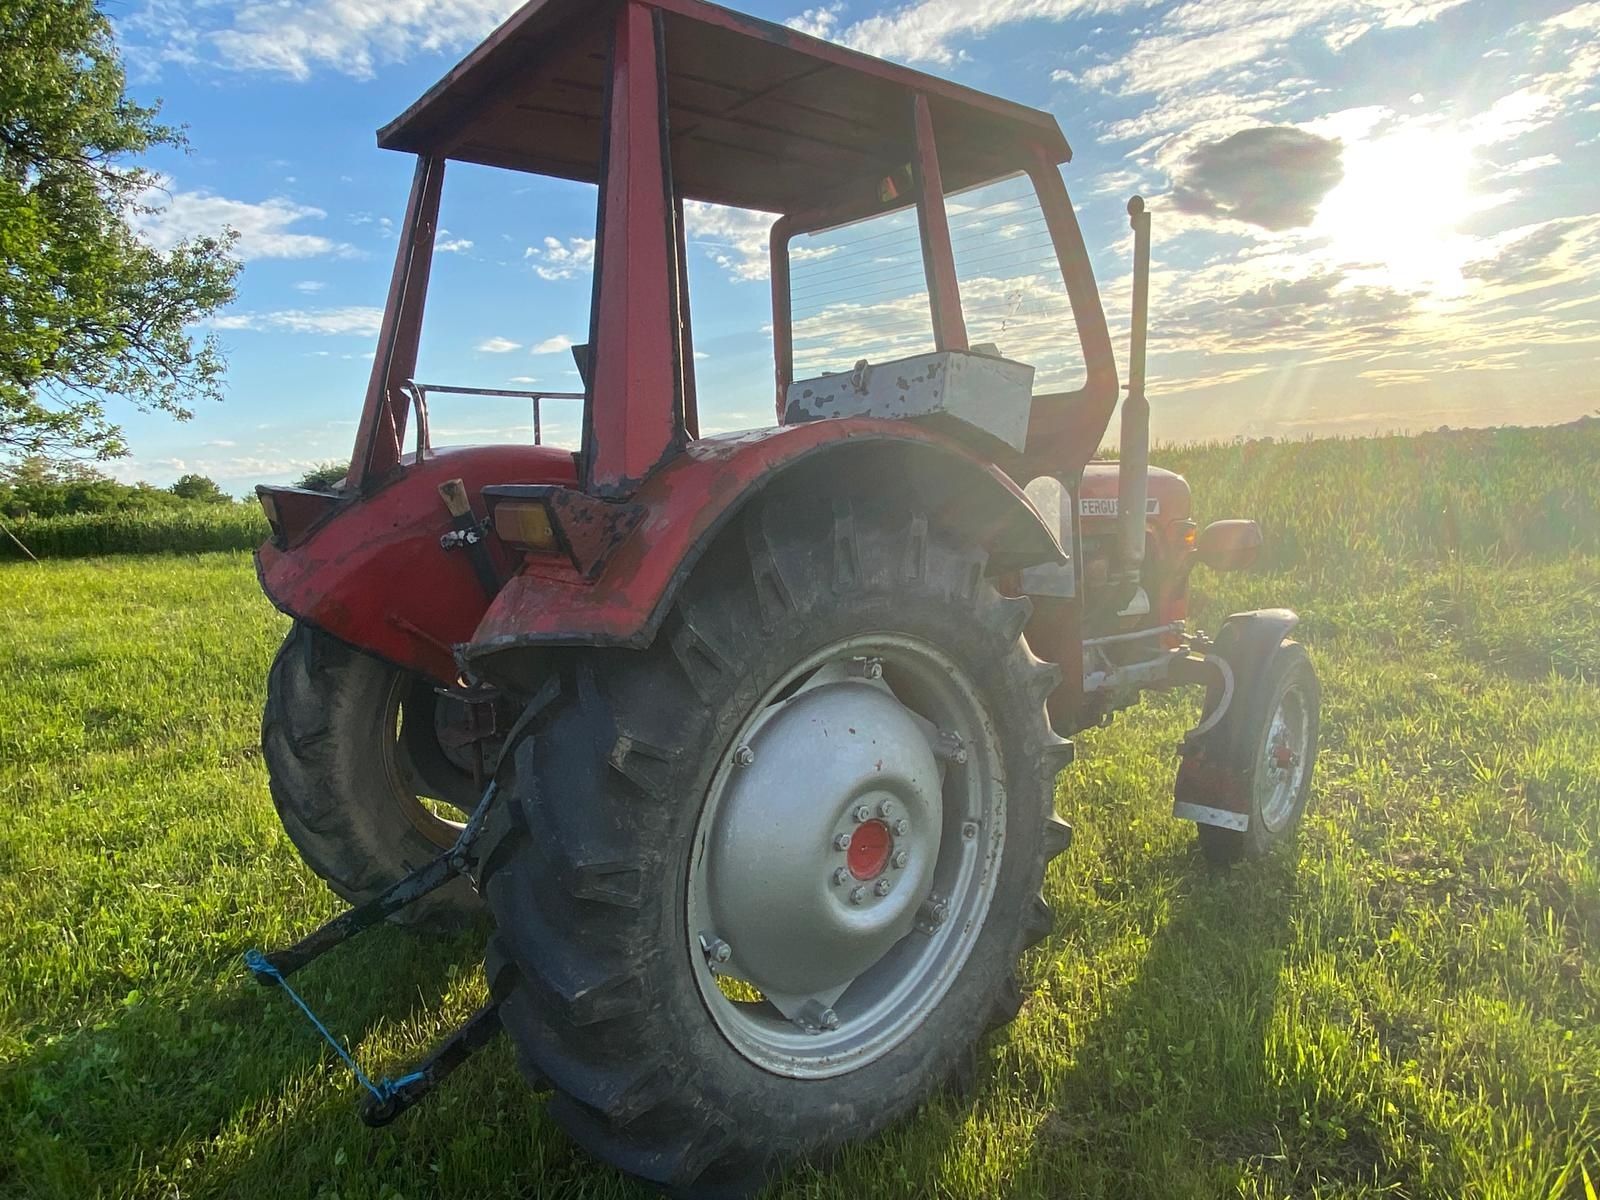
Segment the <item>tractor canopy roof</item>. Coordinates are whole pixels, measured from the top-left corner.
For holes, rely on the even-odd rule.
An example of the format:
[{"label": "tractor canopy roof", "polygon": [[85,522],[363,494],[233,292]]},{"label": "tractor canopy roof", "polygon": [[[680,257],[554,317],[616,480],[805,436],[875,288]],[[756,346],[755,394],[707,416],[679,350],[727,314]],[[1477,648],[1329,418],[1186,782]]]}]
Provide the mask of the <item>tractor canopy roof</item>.
[{"label": "tractor canopy roof", "polygon": [[[678,190],[686,198],[781,213],[815,210],[859,190],[863,179],[895,171],[908,161],[913,95],[926,95],[934,124],[944,185],[952,191],[1013,173],[1041,154],[1057,164],[1070,158],[1069,146],[1052,116],[699,0],[631,0],[657,11],[666,71],[672,172]],[[379,146],[589,182],[600,179],[609,34],[616,5],[592,0],[530,0],[396,120],[379,131]]]}]

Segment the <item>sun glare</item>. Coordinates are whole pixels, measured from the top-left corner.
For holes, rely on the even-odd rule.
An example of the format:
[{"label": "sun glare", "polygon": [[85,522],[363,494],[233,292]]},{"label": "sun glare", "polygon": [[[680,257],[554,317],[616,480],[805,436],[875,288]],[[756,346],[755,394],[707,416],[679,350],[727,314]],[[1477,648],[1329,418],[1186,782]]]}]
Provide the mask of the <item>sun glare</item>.
[{"label": "sun glare", "polygon": [[1319,206],[1311,231],[1327,238],[1330,249],[1355,280],[1444,297],[1459,294],[1466,285],[1460,269],[1472,254],[1472,240],[1460,231],[1461,223],[1483,203],[1472,187],[1473,145],[1466,133],[1449,128],[1412,126],[1374,137],[1347,141],[1343,157],[1344,176]]}]

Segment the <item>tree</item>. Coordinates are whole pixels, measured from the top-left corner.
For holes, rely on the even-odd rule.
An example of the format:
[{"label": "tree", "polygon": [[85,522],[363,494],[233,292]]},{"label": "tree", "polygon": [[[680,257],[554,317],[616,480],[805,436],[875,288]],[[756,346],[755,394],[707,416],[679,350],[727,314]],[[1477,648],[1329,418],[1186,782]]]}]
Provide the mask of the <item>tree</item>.
[{"label": "tree", "polygon": [[183,131],[157,122],[157,108],[137,105],[124,94],[125,79],[109,22],[91,0],[0,0],[0,454],[108,458],[127,453],[121,431],[106,412],[113,398],[186,420],[197,401],[218,399],[225,362],[213,334],[196,342],[188,327],[232,300],[239,264],[230,256],[233,234],[191,239],[162,252],[138,239],[130,220],[158,209],[159,179],[131,161],[152,147],[185,147]]},{"label": "tree", "polygon": [[323,491],[330,490],[343,481],[348,473],[349,465],[347,461],[325,461],[314,466],[299,479],[296,486],[307,489]]},{"label": "tree", "polygon": [[212,503],[227,503],[230,499],[213,480],[203,474],[184,474],[169,489],[172,494],[184,500]]}]

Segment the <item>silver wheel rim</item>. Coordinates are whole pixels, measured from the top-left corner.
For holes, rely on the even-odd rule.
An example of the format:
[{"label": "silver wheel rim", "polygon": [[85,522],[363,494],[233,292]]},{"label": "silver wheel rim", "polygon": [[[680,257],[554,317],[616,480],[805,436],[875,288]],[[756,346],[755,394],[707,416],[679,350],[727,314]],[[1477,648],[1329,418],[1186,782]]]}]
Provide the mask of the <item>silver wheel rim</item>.
[{"label": "silver wheel rim", "polygon": [[843,640],[805,659],[759,700],[726,748],[698,820],[689,866],[686,906],[688,950],[700,993],[719,1031],[738,1053],[766,1070],[789,1077],[822,1078],[856,1070],[902,1044],[946,995],[980,935],[998,880],[1004,839],[1005,797],[992,722],[964,670],[935,647],[912,637],[880,632]]},{"label": "silver wheel rim", "polygon": [[1293,819],[1305,778],[1310,729],[1310,716],[1305,692],[1297,685],[1290,685],[1282,694],[1268,724],[1261,750],[1254,781],[1256,810],[1268,832],[1278,833]]}]

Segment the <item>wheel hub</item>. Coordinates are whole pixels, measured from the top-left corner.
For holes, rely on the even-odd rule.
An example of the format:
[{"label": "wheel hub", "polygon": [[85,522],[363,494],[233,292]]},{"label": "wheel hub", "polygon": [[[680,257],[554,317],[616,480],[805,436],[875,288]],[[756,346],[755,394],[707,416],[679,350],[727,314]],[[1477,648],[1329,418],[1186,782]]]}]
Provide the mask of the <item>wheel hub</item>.
[{"label": "wheel hub", "polygon": [[1261,771],[1256,782],[1258,810],[1267,829],[1272,832],[1283,827],[1293,813],[1304,776],[1304,756],[1310,729],[1303,695],[1298,689],[1292,688],[1284,694],[1272,716],[1267,730]]},{"label": "wheel hub", "polygon": [[928,737],[916,719],[879,680],[843,679],[810,685],[770,711],[743,743],[745,766],[736,766],[706,845],[707,890],[717,934],[731,946],[730,961],[722,969],[753,984],[791,1017],[809,1001],[825,1005],[912,929],[939,851],[941,824],[941,774]]},{"label": "wheel hub", "polygon": [[871,880],[883,873],[889,863],[893,848],[894,839],[888,825],[881,819],[867,821],[858,826],[846,849],[848,871],[858,880]]}]

